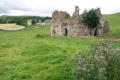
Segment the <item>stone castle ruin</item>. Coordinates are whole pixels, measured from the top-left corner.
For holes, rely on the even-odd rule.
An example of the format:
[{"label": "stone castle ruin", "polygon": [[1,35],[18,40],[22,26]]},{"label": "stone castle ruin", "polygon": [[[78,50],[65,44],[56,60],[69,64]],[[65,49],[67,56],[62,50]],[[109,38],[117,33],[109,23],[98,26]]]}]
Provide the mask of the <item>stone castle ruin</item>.
[{"label": "stone castle ruin", "polygon": [[109,22],[108,20],[104,21],[103,18],[103,16],[102,16],[100,8],[96,9],[98,16],[100,17],[99,24],[96,28],[89,28],[86,23],[85,24],[82,20],[83,15],[82,17],[83,14],[79,14],[79,8],[77,5],[75,8],[75,11],[72,16],[69,17],[69,14],[66,12],[60,11],[60,12],[56,10],[56,11],[53,12],[52,17],[51,32],[51,36],[71,36],[75,37],[84,36],[101,36],[105,33],[111,32],[110,31],[110,27]]}]

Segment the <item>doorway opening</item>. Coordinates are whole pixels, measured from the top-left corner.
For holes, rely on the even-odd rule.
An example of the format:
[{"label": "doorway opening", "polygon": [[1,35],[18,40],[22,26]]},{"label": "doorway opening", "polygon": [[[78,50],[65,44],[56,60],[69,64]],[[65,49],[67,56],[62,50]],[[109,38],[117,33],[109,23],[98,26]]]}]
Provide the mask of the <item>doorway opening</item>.
[{"label": "doorway opening", "polygon": [[94,33],[94,36],[97,36],[97,28]]},{"label": "doorway opening", "polygon": [[67,36],[68,35],[68,31],[65,27],[65,36]]}]

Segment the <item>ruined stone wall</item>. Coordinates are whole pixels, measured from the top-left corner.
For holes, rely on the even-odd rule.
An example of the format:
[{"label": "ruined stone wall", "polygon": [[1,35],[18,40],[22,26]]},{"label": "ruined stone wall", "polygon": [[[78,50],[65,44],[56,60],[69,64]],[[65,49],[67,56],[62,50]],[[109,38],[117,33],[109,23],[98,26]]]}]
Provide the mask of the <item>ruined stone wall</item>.
[{"label": "ruined stone wall", "polygon": [[71,36],[75,37],[80,36],[92,36],[103,35],[104,31],[105,32],[111,31],[109,29],[109,22],[105,21],[107,22],[104,23],[103,17],[101,13],[100,8],[96,9],[97,13],[100,18],[100,23],[97,27],[93,29],[94,28],[89,28],[86,24],[80,21],[82,19],[82,15],[79,14],[79,8],[77,5],[75,8],[75,12],[73,13],[73,17],[72,15],[69,19],[66,20],[66,15],[70,15],[66,12],[60,11],[61,12],[57,11],[54,11],[52,15],[52,19],[51,34],[53,36]]},{"label": "ruined stone wall", "polygon": [[112,32],[110,30],[110,25],[108,20],[105,20],[104,25],[104,33]]},{"label": "ruined stone wall", "polygon": [[85,24],[81,23],[80,22],[79,7],[76,6],[75,11],[73,14],[73,15],[66,23],[65,18],[65,17],[67,13],[65,12],[54,11],[52,17],[53,21],[52,24],[53,22],[51,29],[51,35],[54,36],[75,36],[73,37],[79,36],[83,36],[88,35],[89,31],[88,33],[88,28]]},{"label": "ruined stone wall", "polygon": [[51,27],[51,36],[62,36],[61,29],[61,24],[52,24],[53,27]]},{"label": "ruined stone wall", "polygon": [[60,11],[61,12],[57,11],[54,11],[52,15],[52,23],[51,27],[52,25],[51,30],[51,35],[54,36],[63,36],[62,29],[62,25],[65,20],[65,18],[67,14],[66,12]]},{"label": "ruined stone wall", "polygon": [[96,9],[98,15],[100,19],[100,25],[97,27],[101,26],[99,27],[104,27],[104,22],[102,14],[100,8]]},{"label": "ruined stone wall", "polygon": [[86,28],[84,24],[79,24],[81,25],[74,25],[69,27],[69,35],[67,36],[72,36],[76,37],[79,36],[83,36],[88,35],[88,27],[86,25]]}]

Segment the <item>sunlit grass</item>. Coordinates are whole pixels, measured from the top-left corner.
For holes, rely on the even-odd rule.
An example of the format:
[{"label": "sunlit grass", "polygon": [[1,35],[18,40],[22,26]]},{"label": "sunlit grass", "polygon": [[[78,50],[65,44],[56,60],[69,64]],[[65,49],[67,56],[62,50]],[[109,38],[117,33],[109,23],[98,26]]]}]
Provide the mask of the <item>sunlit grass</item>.
[{"label": "sunlit grass", "polygon": [[[14,32],[8,32],[0,31],[0,68],[1,66],[0,73],[0,78],[3,80],[15,80],[13,79],[19,80],[23,79],[30,80],[73,80],[72,73],[71,74],[72,64],[72,58],[74,55],[74,53],[78,52],[82,49],[86,49],[93,40],[95,40],[96,39],[92,37],[90,38],[84,38],[86,37],[81,38],[63,37],[51,37],[50,34],[50,27],[44,27],[37,30],[26,31]],[[36,38],[36,37],[37,34],[42,35],[38,38]]]}]

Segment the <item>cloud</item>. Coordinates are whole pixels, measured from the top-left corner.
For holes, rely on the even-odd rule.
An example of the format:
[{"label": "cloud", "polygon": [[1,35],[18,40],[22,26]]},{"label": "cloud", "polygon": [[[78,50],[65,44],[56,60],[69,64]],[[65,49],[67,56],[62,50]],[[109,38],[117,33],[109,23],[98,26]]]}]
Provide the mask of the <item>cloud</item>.
[{"label": "cloud", "polygon": [[28,15],[43,16],[51,16],[51,15],[54,9],[55,10],[61,10],[69,12],[71,14],[72,14],[74,10],[74,6],[78,5],[80,8],[80,13],[82,13],[84,9],[88,9],[100,7],[102,11],[102,13],[107,14],[116,13],[114,12],[119,12],[120,10],[120,1],[118,0],[0,0],[0,15]]}]

